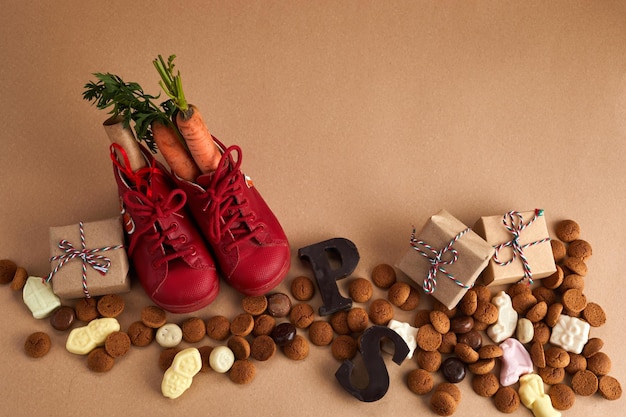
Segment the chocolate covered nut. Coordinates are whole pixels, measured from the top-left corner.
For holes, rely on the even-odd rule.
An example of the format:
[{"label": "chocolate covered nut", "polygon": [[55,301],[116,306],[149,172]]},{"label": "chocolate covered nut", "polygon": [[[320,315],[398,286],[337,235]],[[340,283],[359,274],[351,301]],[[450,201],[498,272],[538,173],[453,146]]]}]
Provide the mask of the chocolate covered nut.
[{"label": "chocolate covered nut", "polygon": [[247,384],[251,382],[254,378],[256,374],[256,367],[251,361],[247,360],[236,360],[233,364],[231,368],[229,373],[229,377],[231,381],[237,384]]},{"label": "chocolate covered nut", "polygon": [[298,276],[291,281],[290,289],[293,296],[296,300],[301,301],[308,301],[312,299],[315,293],[315,286],[312,280],[305,276]]},{"label": "chocolate covered nut", "polygon": [[177,353],[181,351],[181,349],[175,348],[168,348],[163,350],[162,350],[159,356],[158,365],[160,369],[164,372],[170,367],[173,362],[173,360]]},{"label": "chocolate covered nut", "polygon": [[235,361],[235,356],[231,349],[226,346],[219,346],[214,348],[211,352],[209,356],[209,362],[211,369],[218,373],[225,373],[229,371],[233,365]]},{"label": "chocolate covered nut", "polygon": [[560,240],[552,239],[550,241],[553,257],[555,263],[561,262],[566,255],[566,248],[564,244]]},{"label": "chocolate covered nut", "polygon": [[124,355],[129,351],[131,344],[129,336],[124,332],[118,331],[110,334],[106,337],[104,347],[106,352],[113,358],[120,357]]},{"label": "chocolate covered nut", "polygon": [[159,307],[155,306],[147,306],[142,309],[141,314],[141,320],[146,326],[157,329],[165,325],[167,321],[166,312]]},{"label": "chocolate covered nut", "polygon": [[[200,354],[202,362],[202,366],[200,372],[201,372],[205,373],[210,371],[211,370],[210,361],[210,355],[214,348],[209,345],[205,345],[200,347],[199,346],[198,350]],[[175,351],[179,349],[174,349]],[[166,370],[167,368],[163,369]],[[168,350],[170,349],[165,349]]]},{"label": "chocolate covered nut", "polygon": [[365,309],[358,307],[355,307],[348,311],[347,319],[347,323],[351,333],[358,333],[364,331],[369,325],[369,319],[367,311]]},{"label": "chocolate covered nut", "polygon": [[587,359],[587,370],[593,372],[597,376],[602,376],[606,375],[610,372],[612,364],[610,357],[603,352],[598,352],[592,356]]},{"label": "chocolate covered nut", "polygon": [[148,345],[153,341],[154,337],[155,330],[147,326],[141,321],[134,322],[128,327],[127,332],[131,342],[134,346],[143,347]]},{"label": "chocolate covered nut", "polygon": [[477,291],[472,288],[467,291],[461,300],[458,305],[459,310],[466,316],[472,316],[476,310],[478,302],[478,298]]},{"label": "chocolate covered nut", "polygon": [[268,301],[266,296],[262,295],[260,296],[247,296],[242,299],[242,307],[245,312],[253,316],[257,316],[264,313],[268,306]]},{"label": "chocolate covered nut", "polygon": [[309,351],[309,345],[306,339],[300,335],[296,335],[293,340],[289,342],[283,346],[283,352],[288,359],[295,360],[301,360],[305,359],[308,355]]},{"label": "chocolate covered nut", "polygon": [[597,304],[592,302],[588,302],[586,306],[582,311],[582,317],[593,327],[599,327],[606,323],[606,315],[604,311],[601,306]]},{"label": "chocolate covered nut", "polygon": [[598,389],[602,397],[608,400],[616,400],[620,398],[622,393],[621,385],[617,379],[611,376],[605,375],[599,378]]},{"label": "chocolate covered nut", "polygon": [[432,310],[429,316],[431,324],[435,330],[443,335],[449,331],[450,331],[451,326],[450,320],[444,312],[436,310]]},{"label": "chocolate covered nut", "polygon": [[431,397],[430,402],[431,410],[435,413],[440,416],[449,416],[453,415],[457,407],[457,403],[454,399],[449,393],[442,391],[435,391]]},{"label": "chocolate covered nut", "polygon": [[35,332],[28,336],[24,344],[24,350],[27,355],[33,358],[40,358],[44,356],[49,352],[51,345],[51,339],[46,333],[42,332]]},{"label": "chocolate covered nut", "polygon": [[543,382],[549,385],[552,385],[560,383],[564,380],[565,376],[565,372],[564,368],[557,368],[546,366],[546,367],[537,369],[537,374],[542,378]]},{"label": "chocolate covered nut", "polygon": [[241,360],[246,359],[250,356],[251,352],[251,348],[250,344],[244,337],[235,335],[228,339],[227,346],[232,351],[234,355],[236,360]]},{"label": "chocolate covered nut", "polygon": [[478,375],[483,375],[489,373],[494,369],[495,365],[495,359],[480,359],[473,363],[468,364],[468,368],[473,374]]},{"label": "chocolate covered nut", "polygon": [[514,412],[518,409],[520,404],[520,400],[519,395],[515,389],[509,386],[507,387],[500,387],[496,393],[494,397],[494,402],[497,410],[503,413],[509,414]]},{"label": "chocolate covered nut", "polygon": [[574,374],[579,371],[586,370],[587,368],[587,360],[583,355],[570,352],[568,352],[570,358],[570,362],[565,369],[568,374]]},{"label": "chocolate covered nut", "polygon": [[341,361],[354,358],[356,354],[357,350],[357,342],[352,336],[346,335],[340,335],[334,339],[331,345],[331,352],[333,357],[338,360]]},{"label": "chocolate covered nut", "polygon": [[482,336],[477,330],[472,330],[469,332],[457,335],[457,343],[465,343],[471,347],[475,350],[479,350],[482,345]]},{"label": "chocolate covered nut", "polygon": [[275,354],[276,350],[276,344],[270,336],[262,335],[254,339],[251,345],[250,356],[256,360],[261,361],[266,361],[270,359]]},{"label": "chocolate covered nut", "polygon": [[407,385],[410,391],[414,393],[419,395],[423,395],[428,393],[432,390],[434,385],[434,381],[431,373],[425,370],[421,369],[415,369],[408,373],[407,380]]},{"label": "chocolate covered nut", "polygon": [[571,408],[574,404],[575,400],[575,394],[571,387],[567,385],[563,384],[555,384],[549,388],[548,395],[550,396],[551,402],[553,406],[556,410],[567,410]]},{"label": "chocolate covered nut", "polygon": [[290,323],[281,323],[275,327],[270,336],[278,346],[284,346],[294,340],[297,331],[295,326]]},{"label": "chocolate covered nut", "polygon": [[584,371],[579,371],[574,374],[571,381],[571,386],[574,392],[578,395],[584,396],[588,396],[592,395],[596,393],[598,389],[598,379],[596,375],[592,372],[587,370],[582,370]]},{"label": "chocolate covered nut", "polygon": [[114,366],[115,360],[112,356],[108,354],[105,348],[96,348],[89,353],[87,357],[87,366],[91,371],[100,373],[104,372],[108,372]]},{"label": "chocolate covered nut", "polygon": [[347,320],[348,312],[344,310],[336,312],[332,315],[329,321],[335,332],[340,335],[345,335],[350,334],[350,331]]},{"label": "chocolate covered nut", "polygon": [[74,308],[77,319],[84,322],[89,322],[99,317],[100,314],[97,309],[97,300],[94,298],[83,298],[76,302]]},{"label": "chocolate covered nut", "polygon": [[253,316],[247,313],[241,313],[235,317],[231,323],[230,328],[230,332],[234,335],[245,336],[249,335],[252,331],[254,327],[254,320]]},{"label": "chocolate covered nut", "polygon": [[417,354],[417,358],[416,358],[418,366],[422,369],[429,372],[434,372],[438,371],[441,365],[442,361],[442,357],[440,352],[436,351],[426,351],[420,350]]},{"label": "chocolate covered nut", "polygon": [[208,337],[215,340],[220,341],[226,340],[230,334],[230,321],[226,317],[219,315],[209,318],[205,323],[206,329],[206,333]]},{"label": "chocolate covered nut", "polygon": [[309,339],[313,345],[318,346],[324,346],[328,345],[332,342],[333,338],[333,331],[332,327],[329,323],[325,321],[318,320],[313,322],[309,328]]},{"label": "chocolate covered nut", "polygon": [[70,328],[73,324],[75,320],[75,312],[73,308],[69,306],[61,306],[52,313],[50,317],[50,323],[53,328],[57,330],[64,331]]},{"label": "chocolate covered nut", "polygon": [[469,316],[461,316],[453,318],[450,322],[450,331],[457,334],[462,334],[471,331],[474,325],[474,321],[473,317]]},{"label": "chocolate covered nut", "polygon": [[24,287],[28,278],[28,274],[25,268],[18,266],[15,273],[13,278],[10,284],[10,288],[14,291],[18,291],[23,290]]},{"label": "chocolate covered nut", "polygon": [[314,311],[312,306],[306,303],[300,303],[293,306],[290,313],[290,320],[297,328],[304,329],[308,328],[314,321],[315,317]]},{"label": "chocolate covered nut", "polygon": [[371,322],[376,325],[381,325],[386,326],[391,319],[393,319],[394,314],[393,307],[387,300],[383,299],[378,299],[373,301],[370,305],[369,310],[369,317]]},{"label": "chocolate covered nut", "polygon": [[373,268],[371,275],[373,284],[378,287],[384,289],[388,289],[395,283],[397,278],[396,273],[393,267],[387,264],[379,264]]},{"label": "chocolate covered nut", "polygon": [[460,360],[467,364],[476,362],[479,358],[479,354],[473,349],[468,345],[464,343],[458,343],[455,347],[455,353]]},{"label": "chocolate covered nut", "polygon": [[392,305],[398,307],[404,304],[408,299],[411,289],[411,288],[407,283],[401,282],[395,282],[389,289],[387,298]]},{"label": "chocolate covered nut", "polygon": [[410,285],[410,289],[409,296],[405,302],[401,305],[399,307],[401,310],[406,311],[411,311],[417,308],[419,304],[420,300],[420,292],[415,287],[411,286]]},{"label": "chocolate covered nut", "polygon": [[440,368],[444,377],[448,382],[453,383],[459,383],[464,379],[466,375],[466,371],[465,364],[459,359],[455,357],[449,357],[443,361]]},{"label": "chocolate covered nut", "polygon": [[546,366],[557,368],[564,368],[569,365],[570,357],[567,351],[559,347],[551,346],[545,350],[545,354]]},{"label": "chocolate covered nut", "polygon": [[254,327],[252,333],[254,336],[269,335],[274,329],[276,325],[276,321],[273,317],[268,314],[263,314],[256,317],[254,321]]},{"label": "chocolate covered nut", "polygon": [[183,331],[177,324],[173,323],[166,323],[160,327],[156,330],[155,339],[159,345],[165,348],[169,348],[177,346],[183,339]]},{"label": "chocolate covered nut", "polygon": [[194,343],[198,342],[202,340],[206,333],[206,327],[205,322],[201,319],[197,317],[191,317],[183,321],[181,328],[183,336],[183,340],[189,343]]},{"label": "chocolate covered nut", "polygon": [[584,260],[577,258],[567,256],[563,261],[563,265],[574,273],[578,275],[583,277],[587,275],[588,268]]},{"label": "chocolate covered nut", "polygon": [[267,297],[268,304],[267,311],[271,316],[279,318],[288,316],[291,310],[292,304],[290,299],[288,295],[283,293],[273,293]]},{"label": "chocolate covered nut", "polygon": [[108,294],[100,298],[97,303],[97,309],[102,317],[107,317],[114,318],[119,316],[123,312],[125,305],[124,301],[122,297],[116,294]]},{"label": "chocolate covered nut", "polygon": [[9,284],[13,279],[15,275],[17,268],[17,264],[10,260],[6,259],[2,259],[0,262],[0,284]]},{"label": "chocolate covered nut", "polygon": [[599,338],[589,338],[582,351],[582,355],[586,358],[589,358],[599,352],[603,348],[604,344],[603,340]]},{"label": "chocolate covered nut", "polygon": [[564,242],[571,242],[576,239],[580,236],[580,227],[578,223],[570,219],[566,219],[568,220],[563,220],[557,223],[555,227],[555,233],[558,239]]},{"label": "chocolate covered nut", "polygon": [[500,384],[497,377],[492,373],[489,373],[481,375],[475,375],[472,380],[472,387],[474,391],[479,395],[485,397],[490,397],[496,394],[496,393],[500,387]]},{"label": "chocolate covered nut", "polygon": [[577,239],[571,242],[570,242],[567,248],[567,255],[571,257],[578,258],[582,259],[584,261],[588,259],[592,256],[592,248],[590,244],[586,241],[581,239]]},{"label": "chocolate covered nut", "polygon": [[429,351],[433,351],[437,350],[440,346],[442,341],[442,334],[437,331],[431,324],[427,324],[418,328],[417,339],[417,344],[422,350]]}]

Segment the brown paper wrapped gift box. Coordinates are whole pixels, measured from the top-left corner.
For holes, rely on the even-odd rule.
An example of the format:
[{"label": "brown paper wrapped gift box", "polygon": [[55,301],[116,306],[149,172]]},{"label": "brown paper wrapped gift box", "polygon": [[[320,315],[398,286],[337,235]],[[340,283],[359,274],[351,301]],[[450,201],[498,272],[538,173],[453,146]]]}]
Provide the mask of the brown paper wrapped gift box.
[{"label": "brown paper wrapped gift box", "polygon": [[[87,265],[87,286],[89,294],[93,296],[126,292],[130,291],[130,281],[128,276],[129,266],[126,250],[122,248],[101,252],[96,252],[96,255],[103,255],[111,261],[108,271],[103,275],[95,269]],[[94,249],[125,244],[120,216],[107,219],[83,224],[86,248]],[[82,260],[78,258],[69,261],[58,270],[51,279],[52,287],[55,294],[61,298],[66,299],[80,298],[85,296],[82,283]],[[81,249],[81,244],[79,223],[67,226],[51,227],[49,231],[49,238],[51,257],[66,254],[63,250],[59,248],[59,242],[64,239],[70,242],[75,249]],[[57,260],[50,263],[53,270],[61,261]]]}]

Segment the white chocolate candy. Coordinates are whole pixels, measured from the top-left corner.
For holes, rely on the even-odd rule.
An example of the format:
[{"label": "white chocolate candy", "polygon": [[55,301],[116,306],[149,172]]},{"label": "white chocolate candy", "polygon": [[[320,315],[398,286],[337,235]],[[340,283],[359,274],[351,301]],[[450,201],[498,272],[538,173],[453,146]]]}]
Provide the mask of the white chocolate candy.
[{"label": "white chocolate candy", "polygon": [[174,347],[178,345],[182,340],[183,336],[182,330],[177,324],[173,323],[167,323],[159,328],[156,333],[155,337],[157,342],[161,347],[168,348]]},{"label": "white chocolate candy", "polygon": [[525,318],[520,318],[517,323],[516,336],[519,341],[523,344],[529,343],[533,339],[534,335],[534,328],[533,324],[529,319]]},{"label": "white chocolate candy", "polygon": [[166,371],[163,377],[161,388],[162,394],[166,397],[174,399],[179,397],[191,386],[193,378],[200,370],[202,366],[202,360],[198,349],[193,347],[182,350],[175,356],[171,366]]},{"label": "white chocolate candy", "polygon": [[[388,322],[388,327],[398,333],[406,343],[409,348],[409,352],[405,359],[411,359],[415,350],[417,346],[416,338],[417,336],[418,328],[412,326],[408,323],[398,321],[393,319]],[[392,354],[396,351],[392,341],[384,341],[382,347],[385,352]]]},{"label": "white chocolate candy", "polygon": [[561,413],[553,408],[551,400],[549,396],[545,394],[543,381],[539,375],[535,374],[527,374],[520,377],[520,384],[519,393],[520,399],[524,406],[531,410],[535,417],[560,417]]},{"label": "white chocolate candy", "polygon": [[487,329],[487,333],[492,340],[496,343],[499,343],[506,339],[510,338],[515,332],[518,318],[518,314],[513,308],[510,296],[505,291],[500,291],[493,297],[491,301],[498,309],[498,321],[492,325]]},{"label": "white chocolate candy", "polygon": [[108,335],[112,333],[120,330],[120,323],[114,318],[101,318],[90,321],[88,325],[73,329],[70,333],[66,342],[66,350],[75,354],[86,355],[98,346],[103,345]]},{"label": "white chocolate candy", "polygon": [[61,305],[60,299],[53,292],[50,284],[45,282],[41,277],[30,276],[27,281],[23,289],[23,301],[31,311],[34,318],[39,319],[44,318],[48,316]]},{"label": "white chocolate candy", "polygon": [[209,364],[212,369],[216,372],[221,373],[225,373],[229,371],[233,364],[235,359],[234,354],[231,349],[226,346],[218,346],[212,350],[209,359]]},{"label": "white chocolate candy", "polygon": [[566,315],[560,315],[555,326],[553,327],[550,339],[550,343],[559,346],[569,352],[580,354],[588,340],[590,328],[589,323],[575,317],[571,317]]}]

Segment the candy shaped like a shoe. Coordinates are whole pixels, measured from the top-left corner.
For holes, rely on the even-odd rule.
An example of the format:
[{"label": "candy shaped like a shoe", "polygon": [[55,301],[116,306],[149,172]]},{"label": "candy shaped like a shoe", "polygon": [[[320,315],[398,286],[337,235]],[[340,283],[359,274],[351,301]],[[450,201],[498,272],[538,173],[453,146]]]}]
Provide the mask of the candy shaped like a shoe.
[{"label": "candy shaped like a shoe", "polygon": [[212,248],[217,263],[227,282],[242,294],[252,296],[265,294],[279,284],[284,278],[290,268],[290,251],[287,238],[279,222],[250,180],[241,171],[241,149],[235,145],[225,149],[223,144],[213,138],[223,152],[218,168],[215,172],[201,175],[195,183],[176,178],[178,185],[186,193],[189,207],[197,224]]},{"label": "candy shaped like a shoe", "polygon": [[[124,150],[114,144],[111,148],[111,157],[121,202],[127,240],[127,252],[142,286],[147,294],[155,304],[172,313],[183,313],[195,311],[211,303],[219,293],[219,280],[213,258],[203,239],[186,208],[186,194],[177,188],[166,169],[142,146],[141,150],[146,160],[147,166],[133,172],[130,168]],[[118,160],[116,153],[121,156],[122,161]]]}]

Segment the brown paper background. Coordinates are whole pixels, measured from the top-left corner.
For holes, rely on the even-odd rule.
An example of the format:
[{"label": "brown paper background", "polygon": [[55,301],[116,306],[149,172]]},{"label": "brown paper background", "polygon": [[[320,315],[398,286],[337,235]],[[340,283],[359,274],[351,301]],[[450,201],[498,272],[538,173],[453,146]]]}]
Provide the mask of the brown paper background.
[{"label": "brown paper background", "polygon": [[[177,54],[188,99],[202,109],[213,133],[225,143],[243,147],[243,166],[280,219],[292,243],[293,266],[288,278],[310,273],[296,258],[297,248],[333,237],[347,237],[356,244],[362,257],[354,276],[366,276],[378,262],[393,263],[403,252],[413,224],[419,225],[442,207],[470,226],[481,216],[523,207],[544,207],[552,223],[568,217],[577,220],[594,251],[585,290],[588,299],[602,304],[608,315],[607,325],[591,332],[605,341],[604,351],[614,360],[611,373],[626,384],[622,320],[624,299],[626,175],[626,4],[621,1],[482,2],[400,1],[377,2],[361,1],[200,1],[174,2],[78,1],[48,2],[7,0],[0,14],[0,110],[4,118],[0,132],[0,257],[13,259],[34,275],[48,272],[48,226],[103,219],[117,214],[117,196],[108,155],[108,141],[101,125],[108,116],[81,100],[82,87],[96,71],[107,71],[141,83],[148,92],[158,93],[157,77],[150,61],[158,54]],[[362,404],[339,389],[333,375],[338,365],[327,348],[312,347],[308,359],[296,364],[279,355],[260,365],[254,383],[237,387],[221,374],[198,375],[191,389],[175,402],[161,397],[157,345],[134,349],[106,375],[89,373],[84,359],[63,350],[65,335],[53,331],[47,321],[34,321],[16,293],[0,287],[0,337],[3,409],[7,415],[233,415],[429,415],[428,398],[410,394],[403,380],[415,361],[399,367],[386,358],[391,384],[388,394],[376,404]],[[566,416],[620,415],[625,401],[607,402],[596,396],[578,399]],[[457,416],[499,415],[490,400],[473,395],[469,380],[461,384],[463,397]],[[41,360],[28,359],[21,350],[26,336],[36,330],[48,331],[53,339],[53,350]],[[239,297],[225,285],[217,302],[197,314],[203,317],[218,313],[233,316],[239,311]],[[126,298],[127,308],[120,320],[125,329],[149,301],[136,287]],[[528,416],[530,411],[521,408],[513,415]],[[412,320],[413,314],[398,315],[398,319]]]}]

